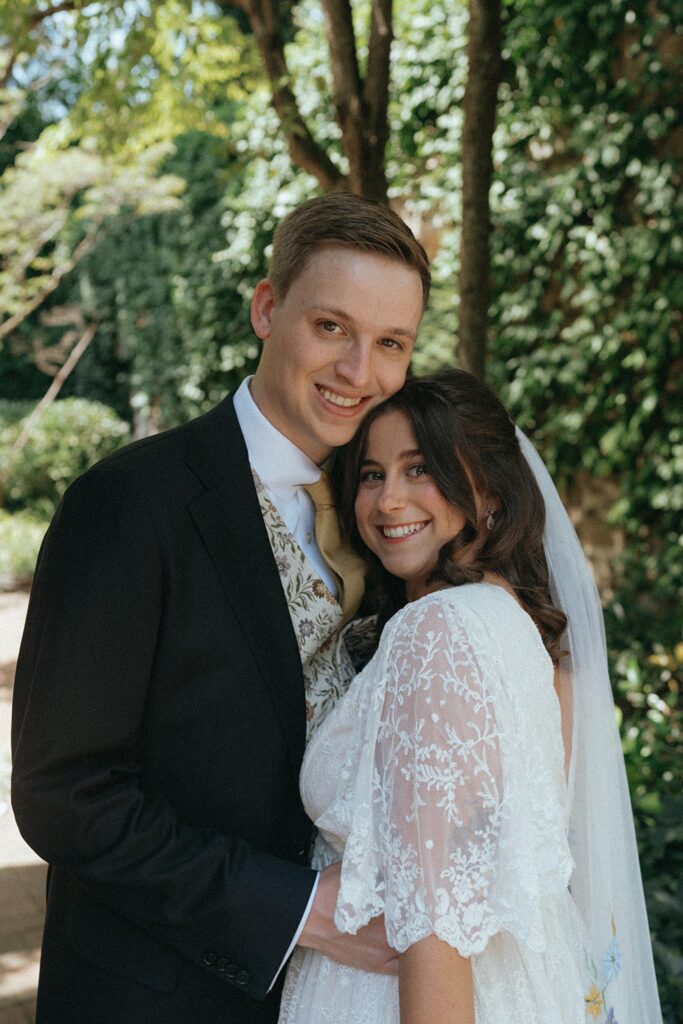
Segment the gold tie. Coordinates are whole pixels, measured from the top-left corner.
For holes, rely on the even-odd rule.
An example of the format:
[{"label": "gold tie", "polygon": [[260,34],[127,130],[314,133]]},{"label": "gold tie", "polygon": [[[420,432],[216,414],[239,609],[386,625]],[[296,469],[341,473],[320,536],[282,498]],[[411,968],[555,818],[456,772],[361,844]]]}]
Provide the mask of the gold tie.
[{"label": "gold tie", "polygon": [[329,473],[323,469],[320,479],[315,483],[302,485],[315,504],[315,531],[318,547],[325,560],[337,579],[339,590],[339,603],[342,608],[345,622],[349,621],[357,611],[363,595],[365,584],[365,563],[342,538]]}]

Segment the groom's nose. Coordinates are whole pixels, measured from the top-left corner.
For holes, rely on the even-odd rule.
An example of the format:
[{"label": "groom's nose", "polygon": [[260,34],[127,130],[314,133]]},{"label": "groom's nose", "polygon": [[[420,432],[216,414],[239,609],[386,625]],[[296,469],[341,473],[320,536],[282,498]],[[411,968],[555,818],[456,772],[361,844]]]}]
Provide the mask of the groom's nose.
[{"label": "groom's nose", "polygon": [[361,339],[353,339],[349,344],[341,357],[337,362],[335,368],[339,376],[355,389],[361,389],[368,386],[371,376],[371,347],[369,343]]}]

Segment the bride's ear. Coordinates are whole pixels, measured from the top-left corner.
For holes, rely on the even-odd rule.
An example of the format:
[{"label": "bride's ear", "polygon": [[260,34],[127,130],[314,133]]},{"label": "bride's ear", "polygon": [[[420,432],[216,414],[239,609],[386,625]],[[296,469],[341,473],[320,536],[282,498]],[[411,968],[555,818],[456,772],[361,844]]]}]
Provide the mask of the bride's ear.
[{"label": "bride's ear", "polygon": [[495,526],[496,520],[500,507],[500,502],[496,499],[491,499],[485,503],[482,519],[486,530],[489,532],[493,530]]},{"label": "bride's ear", "polygon": [[477,516],[477,532],[483,531],[488,533],[494,528],[495,522],[501,506],[500,498],[496,495],[478,492],[473,485],[473,492],[475,501]]}]

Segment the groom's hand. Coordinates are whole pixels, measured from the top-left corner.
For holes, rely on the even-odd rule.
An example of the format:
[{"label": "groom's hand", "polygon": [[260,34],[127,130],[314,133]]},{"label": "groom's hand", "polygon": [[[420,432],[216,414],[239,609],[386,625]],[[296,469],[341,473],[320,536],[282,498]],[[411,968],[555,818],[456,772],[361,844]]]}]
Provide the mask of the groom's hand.
[{"label": "groom's hand", "polygon": [[340,881],[341,863],[334,863],[321,872],[312,907],[298,942],[300,946],[313,948],[337,962],[376,973],[398,974],[398,953],[387,944],[383,916],[374,918],[354,935],[339,932],[334,923],[334,917]]}]

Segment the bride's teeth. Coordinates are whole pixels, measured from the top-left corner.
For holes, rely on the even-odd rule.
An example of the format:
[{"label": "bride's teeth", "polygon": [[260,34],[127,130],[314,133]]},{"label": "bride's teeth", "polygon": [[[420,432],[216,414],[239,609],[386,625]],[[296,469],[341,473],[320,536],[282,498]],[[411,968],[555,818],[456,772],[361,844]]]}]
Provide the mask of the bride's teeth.
[{"label": "bride's teeth", "polygon": [[384,535],[388,538],[395,539],[409,535],[418,532],[424,527],[425,523],[418,523],[409,525],[393,527],[383,527],[381,528]]},{"label": "bride's teeth", "polygon": [[354,407],[360,404],[362,398],[347,398],[329,391],[327,389],[321,388],[321,393],[325,399],[334,404],[343,407]]}]

